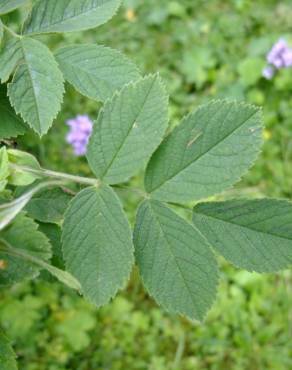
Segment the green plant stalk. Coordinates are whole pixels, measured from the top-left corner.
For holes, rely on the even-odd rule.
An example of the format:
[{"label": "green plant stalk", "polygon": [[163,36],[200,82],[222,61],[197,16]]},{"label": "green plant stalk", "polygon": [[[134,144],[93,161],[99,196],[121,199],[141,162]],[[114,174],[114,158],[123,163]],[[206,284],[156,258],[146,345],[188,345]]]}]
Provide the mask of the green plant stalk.
[{"label": "green plant stalk", "polygon": [[7,243],[4,239],[0,239],[0,251],[11,256],[20,258],[40,267],[48,271],[60,281],[65,284],[71,288],[76,290],[80,292],[81,288],[80,283],[69,273],[65,271],[59,269],[34,256],[30,255],[19,249],[15,248]]},{"label": "green plant stalk", "polygon": [[44,169],[43,168],[37,169],[25,166],[21,166],[16,164],[10,164],[11,168],[25,172],[31,173],[37,175],[37,176],[46,178],[48,177],[66,181],[67,182],[74,182],[76,183],[89,185],[98,187],[100,184],[100,180],[99,180],[95,178],[91,178],[79,176],[72,175],[60,172]]}]

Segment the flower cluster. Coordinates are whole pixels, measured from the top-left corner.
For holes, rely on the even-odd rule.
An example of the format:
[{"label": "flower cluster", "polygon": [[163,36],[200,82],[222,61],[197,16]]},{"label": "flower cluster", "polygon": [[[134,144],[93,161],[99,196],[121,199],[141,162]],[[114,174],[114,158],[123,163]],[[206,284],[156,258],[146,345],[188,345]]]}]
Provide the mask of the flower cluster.
[{"label": "flower cluster", "polygon": [[71,144],[74,150],[74,154],[77,156],[81,156],[86,153],[87,145],[92,131],[93,123],[87,115],[78,115],[76,118],[67,120],[66,123],[70,128],[70,130],[66,137],[66,141]]},{"label": "flower cluster", "polygon": [[266,66],[263,70],[263,76],[267,79],[271,79],[274,75],[276,71],[277,70],[283,68],[287,68],[292,66],[292,48],[289,47],[287,43],[284,39],[279,39],[276,43],[272,48],[268,54],[267,57],[268,66]]}]

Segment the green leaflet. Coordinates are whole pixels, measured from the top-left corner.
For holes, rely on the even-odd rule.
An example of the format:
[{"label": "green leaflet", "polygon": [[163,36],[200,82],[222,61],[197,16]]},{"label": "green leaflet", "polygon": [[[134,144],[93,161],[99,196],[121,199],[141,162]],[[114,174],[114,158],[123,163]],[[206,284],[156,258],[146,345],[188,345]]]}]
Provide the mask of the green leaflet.
[{"label": "green leaflet", "polygon": [[36,180],[40,178],[39,175],[27,171],[25,168],[29,168],[37,170],[40,170],[41,168],[36,158],[32,155],[26,152],[14,149],[9,149],[7,150],[10,168],[10,174],[8,180],[10,184],[17,186],[23,186],[28,185],[32,183]]},{"label": "green leaflet", "polygon": [[[2,83],[3,83],[7,82],[9,78],[15,69],[17,65],[22,58],[22,53],[20,40],[16,38],[13,38],[6,42],[3,48],[1,49],[0,54],[0,78]],[[6,91],[5,94],[6,96]]]},{"label": "green leaflet", "polygon": [[39,0],[34,6],[31,14],[25,23],[24,28],[24,33],[39,33],[62,32],[80,31],[96,27],[106,22],[113,17],[121,3],[121,0]]},{"label": "green leaflet", "polygon": [[27,129],[25,124],[19,116],[17,116],[15,112],[11,106],[6,94],[6,90],[3,86],[0,89],[0,110],[1,114],[0,135],[0,139],[7,139],[15,137],[19,135],[23,135]]},{"label": "green leaflet", "polygon": [[165,201],[178,202],[185,202],[202,199],[220,192],[228,188],[241,179],[241,175],[245,173],[255,160],[258,154],[262,141],[262,122],[260,110],[253,106],[235,102],[223,101],[215,101],[202,106],[196,111],[185,118],[182,122],[163,142],[151,158],[146,171],[145,182],[146,191],[152,193],[153,198]]},{"label": "green leaflet", "polygon": [[68,271],[79,280],[85,297],[98,306],[108,303],[112,297],[116,295],[117,291],[124,286],[128,279],[133,265],[133,249],[130,226],[123,211],[119,200],[111,188],[107,186],[101,186],[100,188],[90,187],[83,190],[72,200],[66,212],[63,227],[62,241],[63,247],[63,254],[67,271]]},{"label": "green leaflet", "polygon": [[63,258],[61,240],[61,230],[60,226],[55,224],[49,223],[39,223],[39,230],[47,236],[51,244],[52,248],[52,257],[51,261],[52,265],[60,269],[64,270],[65,266]]},{"label": "green leaflet", "polygon": [[271,272],[286,268],[292,264],[292,203],[283,200],[267,199],[262,199],[258,200],[234,200],[223,202],[216,202],[199,204],[194,208],[193,221],[195,225],[209,241],[212,246],[230,262],[239,267],[250,271],[263,272]]},{"label": "green leaflet", "polygon": [[[45,134],[50,127],[60,108],[64,91],[63,81],[63,77],[53,56],[48,48],[43,44],[38,41],[28,38],[22,38],[17,41],[21,52],[21,58],[22,62],[18,67],[15,73],[12,81],[8,86],[8,93],[11,103],[15,109],[29,125],[32,129],[40,135]],[[15,53],[18,57],[19,51],[15,45]],[[13,69],[12,64],[9,73]],[[5,77],[9,76],[7,72]]]},{"label": "green leaflet", "polygon": [[[39,267],[31,263],[24,260],[21,256],[17,257],[9,253],[9,249],[12,248],[21,254],[30,255],[45,261],[51,257],[51,246],[46,236],[38,230],[38,225],[31,219],[22,214],[20,214],[7,228],[1,231],[0,236],[0,259],[4,262],[4,267],[0,271],[0,285],[8,285],[28,279],[36,277],[39,272]],[[3,252],[3,247],[7,248],[8,252]]]},{"label": "green leaflet", "polygon": [[44,222],[55,223],[61,223],[62,219],[69,202],[71,200],[72,196],[65,192],[60,188],[54,188],[52,189],[46,189],[40,192],[33,197],[27,205],[25,209],[30,217],[38,221]]},{"label": "green leaflet", "polygon": [[151,75],[147,77],[126,86],[110,100],[106,101],[104,107],[99,114],[98,119],[94,126],[87,150],[87,159],[92,170],[99,179],[103,179],[107,182],[111,184],[119,183],[127,180],[145,165],[150,156],[160,143],[167,126],[168,118],[167,112],[168,106],[168,99],[160,78],[158,75]]},{"label": "green leaflet", "polygon": [[218,276],[217,271],[217,263],[209,246],[205,240],[195,228],[161,203],[157,201],[144,201],[139,208],[134,233],[134,240],[136,259],[144,284],[149,292],[163,307],[171,312],[181,313],[191,319],[202,320],[215,299]]},{"label": "green leaflet", "polygon": [[25,4],[28,0],[1,0],[0,3],[0,14],[3,14],[8,13],[20,7]]},{"label": "green leaflet", "polygon": [[1,370],[17,370],[16,356],[9,340],[1,330],[0,331],[0,358]]},{"label": "green leaflet", "polygon": [[98,101],[103,101],[111,97],[115,91],[131,81],[137,80],[140,76],[138,69],[128,58],[118,51],[104,46],[92,44],[83,45],[74,45],[65,47],[58,50],[55,54],[57,60],[65,78],[69,82],[82,94]]}]

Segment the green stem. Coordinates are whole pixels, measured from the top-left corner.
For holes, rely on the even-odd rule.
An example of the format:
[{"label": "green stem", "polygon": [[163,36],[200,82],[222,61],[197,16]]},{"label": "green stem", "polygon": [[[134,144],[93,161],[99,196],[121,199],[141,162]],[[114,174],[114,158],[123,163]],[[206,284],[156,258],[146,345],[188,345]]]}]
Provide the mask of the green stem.
[{"label": "green stem", "polygon": [[28,254],[20,249],[13,247],[4,240],[0,239],[1,244],[0,245],[0,251],[11,256],[20,258],[28,262],[38,266],[48,271],[59,280],[63,283],[78,291],[82,290],[80,284],[72,275],[65,271],[59,269],[34,256]]},{"label": "green stem", "polygon": [[100,185],[100,181],[98,179],[85,177],[77,176],[64,173],[45,169],[42,168],[38,169],[33,168],[14,164],[10,164],[10,166],[14,169],[30,173],[37,175],[41,177],[47,177],[54,178],[67,181],[68,182],[74,182],[76,183],[90,185],[99,187],[98,186]]},{"label": "green stem", "polygon": [[16,33],[11,29],[3,23],[2,24],[3,28],[14,37],[18,38],[22,38],[22,36]]}]

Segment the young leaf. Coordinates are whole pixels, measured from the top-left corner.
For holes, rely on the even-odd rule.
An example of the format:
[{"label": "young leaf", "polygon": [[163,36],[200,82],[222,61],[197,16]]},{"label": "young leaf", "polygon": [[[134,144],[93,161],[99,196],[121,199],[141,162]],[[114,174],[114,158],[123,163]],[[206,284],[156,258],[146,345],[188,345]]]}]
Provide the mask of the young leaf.
[{"label": "young leaf", "polygon": [[267,199],[259,200],[234,200],[223,202],[216,202],[199,204],[194,208],[193,219],[194,224],[208,240],[213,247],[229,261],[238,267],[243,268],[249,271],[264,272],[271,272],[286,268],[292,264],[292,203],[283,200]]},{"label": "young leaf", "polygon": [[27,205],[25,209],[30,217],[38,221],[48,223],[61,223],[62,219],[69,202],[71,200],[72,196],[65,192],[60,188],[56,188],[52,189],[46,189],[40,192],[33,197]]},{"label": "young leaf", "polygon": [[0,331],[0,358],[1,370],[17,370],[16,356],[9,340],[1,330]]},{"label": "young leaf", "polygon": [[165,90],[158,75],[152,75],[126,86],[110,100],[106,102],[94,126],[87,150],[87,159],[92,170],[99,179],[103,179],[108,183],[113,184],[125,181],[133,175],[144,165],[161,141],[167,126],[168,118],[167,114],[168,102]]},{"label": "young leaf", "polygon": [[31,14],[24,26],[24,33],[36,33],[65,32],[80,31],[96,27],[106,22],[113,17],[121,3],[121,0],[38,0],[34,6]]},{"label": "young leaf", "polygon": [[130,274],[133,263],[133,247],[131,237],[131,230],[118,198],[112,190],[108,186],[103,186],[99,188],[92,187],[82,190],[71,202],[65,214],[62,237],[63,253],[67,271],[77,278],[81,285],[83,294],[92,302],[98,306],[104,305],[116,294],[118,290],[124,286]]},{"label": "young leaf", "polygon": [[11,106],[6,94],[6,90],[2,86],[0,89],[0,110],[1,114],[0,135],[0,139],[7,139],[15,137],[19,135],[23,135],[27,129],[27,127],[19,116],[17,116],[14,110]]},{"label": "young leaf", "polygon": [[165,201],[180,202],[185,202],[202,199],[220,192],[230,187],[237,182],[253,163],[258,155],[262,139],[262,122],[260,110],[253,106],[235,102],[223,101],[215,101],[202,106],[198,110],[186,117],[183,121],[163,142],[152,157],[146,171],[145,184],[146,190],[151,193],[153,198]]},{"label": "young leaf", "polygon": [[82,94],[98,101],[104,101],[112,96],[115,91],[131,81],[139,80],[140,74],[136,66],[126,57],[118,51],[104,46],[92,44],[83,45],[74,45],[65,47],[58,50],[55,55],[65,79],[69,82]]},{"label": "young leaf", "polygon": [[15,109],[29,125],[34,131],[41,135],[45,134],[50,127],[60,108],[64,90],[63,81],[63,77],[51,52],[45,45],[38,41],[28,38],[21,38],[18,42],[20,46],[22,55],[23,62],[18,67],[15,73],[12,81],[8,86],[8,93],[11,103]]},{"label": "young leaf", "polygon": [[24,256],[31,256],[46,261],[51,257],[51,246],[46,236],[38,230],[38,225],[31,219],[22,214],[20,214],[6,229],[1,231],[0,238],[0,258],[3,262],[3,267],[0,271],[0,285],[8,285],[28,279],[34,278],[38,275],[40,268],[36,265],[25,260]]},{"label": "young leaf", "polygon": [[12,74],[16,67],[19,62],[22,58],[21,44],[17,38],[12,38],[7,42],[1,50],[0,53],[0,78],[2,83],[3,83],[7,82],[11,74]]},{"label": "young leaf", "polygon": [[28,0],[1,0],[0,3],[0,14],[5,14],[10,12],[20,7],[25,4]]},{"label": "young leaf", "polygon": [[202,320],[215,298],[218,277],[216,261],[208,244],[198,231],[192,226],[158,201],[144,201],[139,208],[134,233],[134,242],[136,254],[136,258],[144,284],[149,292],[163,307],[171,312],[178,312],[192,319]]},{"label": "young leaf", "polygon": [[14,149],[9,149],[7,150],[10,167],[10,174],[8,180],[10,184],[17,186],[23,186],[28,185],[32,183],[36,180],[40,178],[39,175],[26,171],[26,167],[38,170],[42,169],[41,168],[36,158],[32,155],[26,152]]}]

